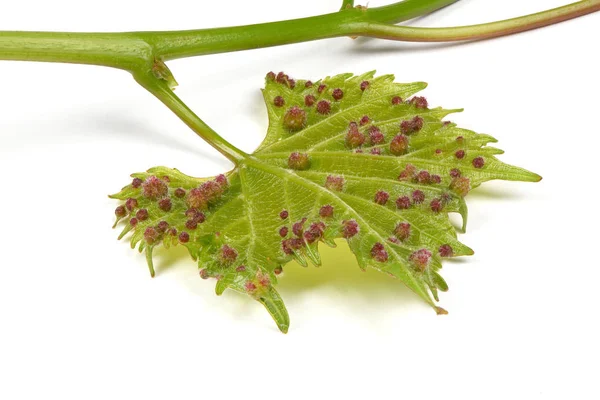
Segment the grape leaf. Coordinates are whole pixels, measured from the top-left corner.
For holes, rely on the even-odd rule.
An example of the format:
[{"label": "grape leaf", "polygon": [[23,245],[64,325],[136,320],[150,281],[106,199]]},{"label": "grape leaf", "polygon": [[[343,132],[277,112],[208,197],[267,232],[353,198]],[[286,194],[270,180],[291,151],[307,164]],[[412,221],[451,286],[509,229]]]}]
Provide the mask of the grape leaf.
[{"label": "grape leaf", "polygon": [[303,266],[320,265],[319,242],[335,247],[335,239],[346,239],[361,268],[374,268],[399,279],[441,314],[446,311],[436,305],[439,291],[446,291],[448,286],[439,273],[442,258],[470,255],[473,251],[459,241],[448,216],[451,212],[461,213],[466,228],[467,210],[464,198],[470,190],[489,180],[540,181],[538,175],[502,162],[495,157],[503,151],[487,145],[497,141],[492,137],[461,128],[442,120],[449,114],[460,111],[429,107],[425,98],[413,96],[427,85],[423,83],[400,84],[390,75],[375,77],[374,71],[358,76],[342,74],[315,82],[291,79],[285,74],[268,74],[263,92],[269,115],[269,128],[265,139],[258,149],[226,174],[204,179],[190,177],[175,169],[159,167],[135,174],[132,183],[111,197],[123,201],[114,213],[125,226],[119,238],[129,234],[131,246],[146,254],[150,271],[153,277],[152,251],[158,246],[185,246],[199,266],[201,278],[215,278],[217,295],[229,289],[248,294],[265,306],[282,332],[288,332],[289,316],[282,300],[274,286],[286,263],[294,259]]}]

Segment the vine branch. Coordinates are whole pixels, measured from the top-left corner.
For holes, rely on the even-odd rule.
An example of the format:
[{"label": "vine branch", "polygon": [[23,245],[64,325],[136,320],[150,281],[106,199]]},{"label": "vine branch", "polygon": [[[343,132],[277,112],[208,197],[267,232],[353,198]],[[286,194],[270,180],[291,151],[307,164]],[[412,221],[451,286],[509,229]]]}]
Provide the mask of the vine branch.
[{"label": "vine branch", "polygon": [[461,27],[439,28],[424,28],[401,26],[377,23],[365,23],[359,35],[385,39],[416,42],[442,42],[489,39],[527,31],[562,22],[595,12],[600,10],[600,0],[590,0],[571,4],[542,12],[520,17],[489,23]]},{"label": "vine branch", "polygon": [[561,7],[522,17],[484,24],[460,27],[438,28],[413,28],[393,24],[433,12],[454,3],[459,0],[406,0],[376,8],[354,7],[354,0],[342,0],[342,9],[334,13],[292,20],[242,26],[195,30],[160,32],[98,33],[37,32],[0,31],[0,60],[38,61],[88,64],[119,68],[130,72],[140,84],[158,98],[201,137],[236,164],[247,155],[223,139],[186,106],[170,89],[177,83],[163,61],[195,56],[254,49],[344,36],[353,37],[364,36],[391,40],[432,42],[476,40],[508,35],[561,22],[600,10],[600,0],[583,0]]}]

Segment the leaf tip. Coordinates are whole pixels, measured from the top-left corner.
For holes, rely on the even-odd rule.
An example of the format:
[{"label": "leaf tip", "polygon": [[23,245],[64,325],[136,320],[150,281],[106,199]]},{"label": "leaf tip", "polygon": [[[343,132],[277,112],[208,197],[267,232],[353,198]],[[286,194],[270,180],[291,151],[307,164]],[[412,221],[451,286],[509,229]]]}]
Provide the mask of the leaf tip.
[{"label": "leaf tip", "polygon": [[448,313],[448,311],[443,308],[439,307],[435,307],[436,314],[439,315],[447,315]]},{"label": "leaf tip", "polygon": [[289,328],[289,324],[287,325],[278,324],[278,327],[281,333],[286,334],[288,333]]},{"label": "leaf tip", "polygon": [[155,276],[155,272],[153,262],[152,252],[153,248],[152,246],[148,246],[147,248],[146,246],[146,259],[151,277],[154,278]]}]

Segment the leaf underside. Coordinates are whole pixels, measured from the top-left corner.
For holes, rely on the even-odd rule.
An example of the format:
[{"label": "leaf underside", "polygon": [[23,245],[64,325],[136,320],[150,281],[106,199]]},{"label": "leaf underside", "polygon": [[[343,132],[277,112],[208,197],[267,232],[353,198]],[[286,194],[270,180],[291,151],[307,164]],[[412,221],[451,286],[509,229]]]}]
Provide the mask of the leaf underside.
[{"label": "leaf underside", "polygon": [[462,129],[442,119],[457,110],[429,108],[425,99],[414,95],[427,86],[423,83],[399,84],[391,74],[377,77],[372,72],[359,76],[342,74],[315,82],[291,79],[285,74],[268,74],[263,92],[268,111],[269,126],[266,138],[257,150],[227,174],[205,179],[193,178],[174,169],[159,167],[133,175],[133,182],[111,197],[123,201],[116,211],[117,221],[124,225],[120,238],[128,235],[132,247],[146,253],[150,270],[153,276],[152,252],[155,247],[184,245],[200,268],[202,278],[215,278],[217,295],[228,289],[248,294],[265,306],[282,332],[288,332],[289,316],[275,285],[284,265],[294,259],[303,266],[320,265],[319,242],[335,247],[334,239],[346,239],[361,268],[374,268],[399,279],[439,313],[446,312],[435,304],[439,291],[447,291],[447,285],[439,274],[442,258],[470,255],[473,250],[459,242],[448,215],[452,212],[460,213],[466,227],[467,209],[464,198],[470,190],[489,180],[540,181],[540,176],[523,169],[505,164],[496,158],[502,151],[487,145],[496,141],[493,137]]}]

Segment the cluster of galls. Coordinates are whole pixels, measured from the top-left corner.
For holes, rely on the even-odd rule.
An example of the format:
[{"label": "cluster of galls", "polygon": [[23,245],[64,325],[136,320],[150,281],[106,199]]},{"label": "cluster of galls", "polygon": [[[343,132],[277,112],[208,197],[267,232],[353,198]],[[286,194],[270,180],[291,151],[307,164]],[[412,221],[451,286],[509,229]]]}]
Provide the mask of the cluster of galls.
[{"label": "cluster of galls", "polygon": [[[159,208],[165,211],[170,211],[172,204],[168,198],[168,188],[169,178],[165,176],[162,179],[155,176],[151,176],[143,181],[138,178],[134,178],[131,184],[132,188],[140,190],[142,196],[150,200],[157,202]],[[136,198],[128,198],[124,205],[117,206],[115,214],[119,220],[127,216],[130,217],[129,223],[133,227],[137,226],[139,222],[149,219],[149,211],[145,208],[138,208],[139,203]]]},{"label": "cluster of galls", "polygon": [[294,89],[296,86],[296,81],[283,72],[279,72],[277,75],[273,72],[269,72],[267,75],[267,79],[274,81],[278,83],[286,86],[290,88],[290,89]]},{"label": "cluster of galls", "polygon": [[[323,221],[319,221],[312,223],[306,229],[307,218],[302,218],[302,219],[292,224],[290,236],[290,230],[288,226],[282,226],[279,230],[279,234],[282,238],[281,247],[282,245],[282,251],[287,255],[292,255],[297,251],[307,245],[312,244],[322,239],[327,226]],[[320,216],[325,219],[333,216],[333,208],[331,205],[327,205],[320,208]],[[279,215],[281,219],[285,221],[289,218],[289,212],[286,210],[282,210]]]},{"label": "cluster of galls", "polygon": [[440,184],[442,180],[440,176],[436,174],[432,174],[426,170],[418,170],[415,166],[411,164],[407,164],[404,169],[400,173],[397,180],[406,181],[411,181],[415,183],[422,184]]},{"label": "cluster of galls", "polygon": [[[282,119],[282,124],[286,129],[292,133],[298,132],[307,126],[307,110],[304,108],[310,108],[314,107],[316,113],[322,115],[329,115],[332,110],[332,102],[340,102],[344,97],[344,91],[340,88],[333,88],[329,94],[330,98],[322,98],[327,89],[327,85],[323,84],[319,84],[316,88],[313,93],[305,94],[303,108],[300,104],[293,105],[287,109]],[[267,79],[292,89],[296,88],[296,81],[283,72],[276,74],[270,71],[267,75]],[[277,96],[272,100],[275,107],[282,108],[286,106],[286,100],[281,96]],[[305,89],[312,89],[315,85],[310,81],[306,81],[304,85]]]},{"label": "cluster of galls", "polygon": [[[429,171],[423,170],[419,171],[413,164],[407,164],[398,176],[398,180],[405,181],[409,181],[421,184],[441,184],[442,180],[440,176],[435,174],[430,174]],[[407,209],[414,205],[416,205],[425,203],[426,197],[424,192],[420,190],[414,190],[410,196],[407,195],[401,196],[396,200],[396,205],[398,209]],[[446,204],[448,204],[451,200],[451,196],[448,194],[442,194],[439,198],[437,197],[431,200],[429,204],[431,210],[437,213],[441,212]]]},{"label": "cluster of galls", "polygon": [[[411,264],[417,271],[422,272],[426,269],[430,262],[432,255],[431,251],[424,249],[419,249],[411,254],[409,257]],[[393,236],[389,237],[389,241],[395,244],[400,244],[406,242],[411,237],[412,231],[411,224],[406,222],[399,222],[396,226],[393,232]],[[439,247],[438,252],[441,257],[452,257],[454,254],[452,247],[448,244],[444,244]]]},{"label": "cluster of galls", "polygon": [[[345,139],[346,146],[358,153],[363,153],[362,146],[371,146],[370,153],[376,155],[381,155],[381,145],[385,144],[385,137],[378,126],[372,125],[361,130],[362,127],[373,122],[366,114],[358,123],[351,121]],[[424,120],[420,116],[416,116],[409,120],[402,121],[399,127],[399,133],[393,137],[389,144],[389,152],[394,155],[398,156],[406,154],[409,149],[409,136],[416,134],[424,127]]]},{"label": "cluster of galls", "polygon": [[265,289],[271,286],[271,282],[269,276],[263,272],[259,271],[254,278],[254,279],[246,281],[244,286],[246,291],[250,294],[258,294],[261,289]]},{"label": "cluster of galls", "polygon": [[[282,238],[281,247],[284,254],[288,255],[292,255],[306,246],[316,243],[324,238],[324,234],[328,226],[324,221],[331,219],[334,215],[334,207],[328,204],[322,206],[319,210],[319,215],[321,220],[308,224],[308,219],[305,217],[291,224],[291,228],[286,225],[279,227],[279,234]],[[359,233],[360,229],[357,222],[354,219],[342,221],[340,229],[340,235],[346,239],[351,239]],[[286,210],[282,210],[279,215],[284,222],[289,219],[289,212]]]},{"label": "cluster of galls", "polygon": [[[213,180],[207,181],[187,192],[184,188],[177,188],[170,191],[169,187],[170,179],[166,176],[161,178],[154,176],[150,176],[143,180],[136,178],[131,183],[131,188],[139,190],[140,194],[139,199],[154,202],[159,210],[165,213],[172,211],[174,201],[178,200],[186,203],[189,207],[185,212],[186,219],[185,226],[186,230],[195,230],[197,226],[205,221],[206,217],[202,210],[206,210],[209,205],[219,200],[228,186],[227,178],[223,175],[219,175]],[[155,225],[146,227],[144,234],[144,239],[148,245],[154,245],[169,236],[177,237],[179,242],[186,243],[190,241],[190,234],[185,231],[178,232],[177,228],[170,225],[166,220],[162,220]],[[119,206],[115,211],[116,216],[120,219],[130,215],[129,225],[134,228],[141,222],[148,220],[150,216],[147,208],[138,208],[139,200],[133,197],[127,199],[124,205]]]},{"label": "cluster of galls", "polygon": [[[234,264],[238,257],[238,252],[232,247],[224,243],[218,251],[216,255],[216,260],[219,266],[224,272],[233,264]],[[207,279],[213,276],[218,279],[222,279],[222,273],[212,274],[207,268],[203,268],[205,269],[200,270],[200,275],[202,279]],[[235,272],[243,272],[247,269],[243,264],[235,268]]]},{"label": "cluster of galls", "polygon": [[[177,237],[178,232],[176,228],[172,227],[165,221],[161,221],[155,226],[151,226],[146,228],[144,232],[144,239],[149,245],[153,245],[161,241],[168,235],[172,237]],[[182,232],[179,237],[181,241],[181,235],[185,233],[183,232]]]},{"label": "cluster of galls", "polygon": [[449,188],[462,197],[464,197],[468,194],[471,189],[470,178],[462,176],[462,172],[458,169],[455,168],[450,171],[451,182]]}]

